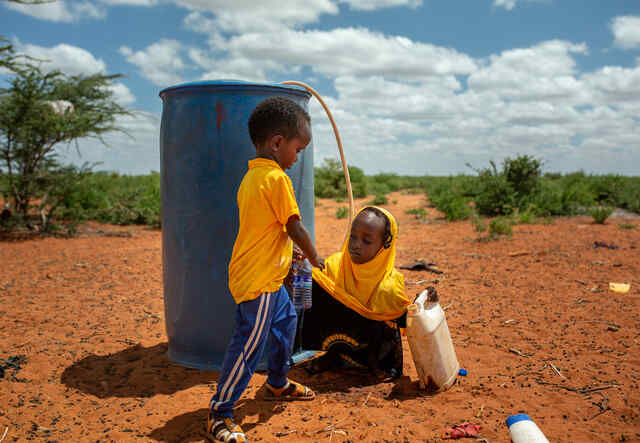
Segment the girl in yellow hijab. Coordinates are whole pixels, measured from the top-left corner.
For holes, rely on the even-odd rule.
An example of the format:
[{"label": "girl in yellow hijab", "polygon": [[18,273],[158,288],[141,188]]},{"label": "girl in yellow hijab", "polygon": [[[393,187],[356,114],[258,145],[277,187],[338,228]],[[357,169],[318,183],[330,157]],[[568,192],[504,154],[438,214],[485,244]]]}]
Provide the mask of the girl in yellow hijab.
[{"label": "girl in yellow hijab", "polygon": [[332,366],[354,366],[377,371],[381,370],[392,376],[399,376],[402,372],[402,349],[398,323],[403,327],[407,307],[410,303],[405,293],[403,276],[395,268],[397,225],[394,217],[383,208],[368,206],[359,211],[353,221],[348,239],[340,251],[325,259],[325,270],[313,269],[313,304],[311,309],[305,311],[300,335],[302,348],[328,351],[324,358],[313,360],[308,368],[314,373]]}]

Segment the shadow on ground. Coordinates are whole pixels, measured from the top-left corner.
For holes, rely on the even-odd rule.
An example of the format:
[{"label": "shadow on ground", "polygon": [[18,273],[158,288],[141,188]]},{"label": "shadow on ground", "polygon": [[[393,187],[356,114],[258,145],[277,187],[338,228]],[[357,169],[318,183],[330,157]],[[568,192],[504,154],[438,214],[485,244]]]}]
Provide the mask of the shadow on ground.
[{"label": "shadow on ground", "polygon": [[169,361],[167,355],[168,343],[163,343],[148,348],[138,345],[113,354],[105,355],[90,355],[74,363],[65,369],[61,377],[61,382],[66,386],[100,398],[119,397],[151,397],[157,394],[170,394],[187,389],[193,386],[215,382],[218,378],[218,371],[205,371],[187,368],[177,365]]},{"label": "shadow on ground", "polygon": [[[166,442],[190,442],[206,440],[205,433],[205,429],[208,412],[208,408],[201,408],[201,409],[177,416],[168,421],[165,425],[152,431],[148,437],[157,441]],[[244,432],[249,432],[256,427],[265,424],[275,415],[281,413],[284,409],[281,403],[256,399],[257,400],[248,400],[234,411],[234,422],[242,424],[242,428]],[[247,423],[243,423],[246,416],[258,417],[257,422]]]}]

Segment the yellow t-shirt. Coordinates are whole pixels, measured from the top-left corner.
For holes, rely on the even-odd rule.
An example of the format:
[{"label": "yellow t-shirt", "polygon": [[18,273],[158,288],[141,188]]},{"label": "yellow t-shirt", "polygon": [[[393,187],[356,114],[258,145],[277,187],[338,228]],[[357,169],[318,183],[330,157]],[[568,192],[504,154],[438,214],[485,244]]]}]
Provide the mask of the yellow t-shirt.
[{"label": "yellow t-shirt", "polygon": [[237,199],[239,211],[239,228],[229,265],[229,287],[236,303],[253,300],[262,293],[275,291],[279,289],[290,268],[292,253],[292,242],[286,231],[286,223],[292,215],[300,215],[291,180],[275,161],[260,158],[249,161],[249,169],[243,179],[238,191]]}]

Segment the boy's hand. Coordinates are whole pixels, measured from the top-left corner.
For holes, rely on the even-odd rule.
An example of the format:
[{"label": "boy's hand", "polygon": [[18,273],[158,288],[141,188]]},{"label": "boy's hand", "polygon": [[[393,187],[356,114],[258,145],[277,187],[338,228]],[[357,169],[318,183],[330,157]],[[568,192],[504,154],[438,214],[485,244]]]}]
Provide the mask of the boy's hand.
[{"label": "boy's hand", "polygon": [[322,270],[324,270],[324,259],[318,255],[316,255],[313,259],[309,258],[308,258],[311,264],[316,267]]}]

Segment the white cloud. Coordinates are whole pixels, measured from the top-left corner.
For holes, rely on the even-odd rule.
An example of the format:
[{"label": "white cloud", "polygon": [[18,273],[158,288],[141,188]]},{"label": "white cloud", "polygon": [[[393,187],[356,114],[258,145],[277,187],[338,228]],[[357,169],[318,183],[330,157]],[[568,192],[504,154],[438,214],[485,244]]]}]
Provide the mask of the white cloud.
[{"label": "white cloud", "polygon": [[158,4],[158,0],[102,0],[104,3],[112,5],[123,5],[140,6],[144,6],[146,7],[150,6],[154,6]]},{"label": "white cloud", "polygon": [[121,105],[124,106],[130,105],[136,101],[135,97],[128,87],[122,83],[116,82],[111,84],[109,88],[113,93],[113,97],[116,102]]},{"label": "white cloud", "polygon": [[20,4],[4,1],[3,4],[8,8],[39,19],[56,22],[74,22],[85,18],[94,19],[100,19],[105,17],[106,13],[103,8],[88,1],[78,1],[60,0],[51,3],[35,4]]},{"label": "white cloud", "polygon": [[545,98],[552,99],[563,99],[584,100],[580,92],[580,86],[575,76],[577,71],[576,62],[571,55],[575,53],[584,54],[588,52],[585,44],[574,44],[569,42],[557,40],[550,40],[529,48],[522,48],[505,51],[498,55],[490,56],[486,65],[469,76],[468,83],[469,87],[475,91],[491,91],[509,99],[534,100]]},{"label": "white cloud", "polygon": [[493,5],[495,7],[502,7],[507,10],[511,10],[515,8],[516,4],[516,0],[494,0]]},{"label": "white cloud", "polygon": [[585,83],[597,96],[597,100],[602,103],[611,104],[630,102],[640,102],[640,66],[633,68],[626,68],[611,66],[606,66],[595,72],[586,74],[582,77]]},{"label": "white cloud", "polygon": [[285,66],[307,65],[315,72],[331,77],[352,75],[357,76],[383,76],[395,79],[399,78],[413,81],[429,79],[429,77],[456,74],[467,74],[476,70],[476,65],[472,58],[455,50],[424,43],[414,42],[404,37],[383,35],[361,28],[342,28],[329,31],[302,31],[286,30],[276,33],[247,33],[232,37],[224,44],[224,48],[234,56],[240,56],[253,60],[258,64],[269,62]]},{"label": "white cloud", "polygon": [[398,7],[405,6],[411,8],[417,8],[422,6],[423,0],[340,0],[341,3],[348,4],[353,10],[364,10],[368,11],[392,7]]},{"label": "white cloud", "polygon": [[149,46],[144,50],[134,52],[131,48],[124,46],[118,50],[131,63],[139,67],[142,75],[156,85],[161,86],[167,86],[183,81],[182,72],[186,67],[185,63],[180,55],[180,51],[183,49],[182,44],[175,40],[164,39]]},{"label": "white cloud", "polygon": [[611,28],[615,38],[615,44],[623,48],[628,49],[640,47],[640,16],[621,16],[616,18],[612,21]]},{"label": "white cloud", "polygon": [[188,50],[188,57],[198,66],[205,70],[205,73],[201,75],[200,80],[233,79],[241,79],[245,81],[263,82],[267,80],[267,76],[263,66],[257,66],[255,61],[240,57],[232,58],[224,57],[214,58],[200,49],[192,48]]},{"label": "white cloud", "polygon": [[159,145],[160,121],[157,115],[144,112],[137,112],[131,116],[119,116],[116,122],[117,126],[127,132],[111,132],[104,135],[106,146],[94,139],[82,139],[78,141],[79,156],[74,146],[59,146],[57,150],[63,160],[77,164],[87,163],[102,163],[93,169],[115,171],[127,174],[146,174],[153,170],[159,171]]},{"label": "white cloud", "polygon": [[105,73],[106,69],[105,61],[95,58],[90,52],[78,47],[66,44],[61,44],[51,47],[45,47],[29,44],[23,44],[16,40],[15,47],[17,52],[22,53],[42,61],[42,68],[47,71],[58,70],[70,75],[89,75],[99,73]]},{"label": "white cloud", "polygon": [[[640,134],[637,130],[637,116],[640,111],[640,67],[632,68],[608,67],[589,74],[579,74],[573,55],[587,53],[586,45],[549,41],[529,48],[516,49],[491,56],[482,63],[482,68],[468,77],[466,89],[455,78],[447,76],[434,77],[431,81],[409,82],[380,77],[344,76],[335,79],[336,97],[328,100],[341,132],[349,163],[362,167],[368,173],[393,171],[412,174],[446,174],[458,172],[472,173],[464,164],[468,162],[476,166],[486,166],[489,160],[501,161],[503,157],[527,154],[543,159],[551,170],[573,171],[580,169],[602,173],[611,172],[635,175],[633,164],[640,162]],[[324,157],[337,157],[333,134],[322,111],[312,103],[314,147],[318,164]]]},{"label": "white cloud", "polygon": [[331,0],[296,0],[283,2],[279,0],[265,0],[257,2],[253,0],[238,0],[231,2],[224,0],[174,0],[177,5],[193,10],[214,13],[216,17],[209,21],[209,31],[244,32],[249,32],[259,29],[263,31],[277,31],[283,28],[294,27],[305,24],[316,22],[322,14],[337,14],[340,10]]}]

